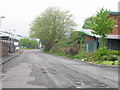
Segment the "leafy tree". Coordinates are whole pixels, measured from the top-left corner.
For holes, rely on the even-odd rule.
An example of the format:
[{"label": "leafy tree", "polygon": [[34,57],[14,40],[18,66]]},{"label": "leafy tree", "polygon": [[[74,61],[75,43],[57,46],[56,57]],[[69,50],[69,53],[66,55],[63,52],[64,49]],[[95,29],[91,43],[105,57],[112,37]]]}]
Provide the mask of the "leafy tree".
[{"label": "leafy tree", "polygon": [[85,19],[85,20],[82,28],[85,29],[91,29],[91,27],[94,21],[95,17],[93,16],[91,17]]},{"label": "leafy tree", "polygon": [[[79,48],[77,49],[80,49],[84,48],[85,44],[85,36],[86,36],[83,32],[77,31],[75,31],[71,33],[70,41],[71,39],[72,43],[77,44]],[[80,50],[78,50],[78,51],[79,51]]]},{"label": "leafy tree", "polygon": [[85,43],[85,34],[83,32],[77,31],[75,31],[71,33],[70,39],[73,44],[75,42],[79,44],[81,43],[81,44]]},{"label": "leafy tree", "polygon": [[66,32],[70,31],[74,29],[74,26],[76,26],[75,21],[74,23],[73,18],[71,14],[69,14],[69,11],[62,11],[58,8],[57,8],[52,7],[48,8],[39,16],[34,20],[31,26],[30,31],[30,35],[31,37],[35,37],[41,39],[43,46],[44,44],[44,49],[47,50],[48,50],[56,43],[64,37]]},{"label": "leafy tree", "polygon": [[38,42],[35,40],[30,40],[26,38],[21,39],[19,41],[19,45],[22,46],[24,47],[22,48],[36,48],[38,46]]},{"label": "leafy tree", "polygon": [[19,40],[19,45],[27,48],[29,47],[29,39],[24,38]]},{"label": "leafy tree", "polygon": [[38,42],[35,40],[29,40],[29,47],[32,48],[36,48],[38,46]]},{"label": "leafy tree", "polygon": [[106,9],[107,10],[101,9],[98,13],[97,11],[96,17],[95,17],[93,22],[92,23],[91,29],[95,30],[94,31],[93,33],[97,35],[100,35],[101,37],[101,45],[104,46],[106,45],[106,40],[107,34],[112,33],[112,31],[115,27],[115,20],[114,20],[111,18],[109,18],[109,13],[110,11]]}]

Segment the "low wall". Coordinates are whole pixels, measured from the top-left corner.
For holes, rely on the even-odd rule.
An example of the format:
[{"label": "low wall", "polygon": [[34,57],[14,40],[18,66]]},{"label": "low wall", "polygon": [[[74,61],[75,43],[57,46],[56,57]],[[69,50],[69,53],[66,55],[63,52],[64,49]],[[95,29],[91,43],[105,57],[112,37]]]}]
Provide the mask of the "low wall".
[{"label": "low wall", "polygon": [[8,44],[4,42],[0,42],[0,55],[5,56],[9,55],[8,54]]}]

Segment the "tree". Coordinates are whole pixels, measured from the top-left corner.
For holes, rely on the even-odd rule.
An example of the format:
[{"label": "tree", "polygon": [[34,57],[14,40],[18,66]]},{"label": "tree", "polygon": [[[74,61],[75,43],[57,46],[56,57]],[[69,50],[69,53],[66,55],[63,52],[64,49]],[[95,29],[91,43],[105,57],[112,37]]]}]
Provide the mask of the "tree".
[{"label": "tree", "polygon": [[[71,42],[72,43],[80,45],[78,46],[79,48],[77,49],[79,49],[82,48],[85,42],[85,34],[83,32],[77,31],[75,31],[71,33],[71,35],[69,39]],[[79,51],[80,50],[78,50],[78,51]]]},{"label": "tree", "polygon": [[93,16],[91,17],[85,19],[85,20],[82,28],[85,29],[91,29],[91,27],[95,19],[94,18],[96,17]]},{"label": "tree", "polygon": [[56,43],[64,37],[66,32],[70,31],[74,29],[74,26],[76,26],[75,21],[74,23],[73,18],[71,14],[69,14],[69,11],[62,11],[58,8],[57,8],[52,7],[48,8],[39,16],[34,20],[31,26],[30,31],[30,35],[31,37],[35,37],[41,39],[43,46],[44,44],[44,49],[47,50],[48,50]]},{"label": "tree", "polygon": [[22,46],[24,47],[22,48],[36,48],[38,46],[38,42],[35,40],[31,40],[24,38],[19,40],[19,45]]},{"label": "tree", "polygon": [[112,33],[112,31],[115,27],[115,20],[111,18],[109,18],[109,13],[110,11],[106,9],[107,10],[102,9],[98,12],[97,13],[95,19],[94,17],[94,22],[92,22],[91,30],[92,29],[95,31],[93,33],[97,35],[100,35],[101,37],[101,46],[106,46],[106,40],[107,34]]},{"label": "tree", "polygon": [[25,47],[28,48],[29,46],[29,39],[24,38],[19,40],[19,45],[24,47],[25,49]]},{"label": "tree", "polygon": [[85,34],[82,32],[78,31],[74,31],[73,33],[72,31],[70,38],[69,38],[73,44],[75,42],[79,44],[80,42],[81,44],[85,43]]},{"label": "tree", "polygon": [[38,42],[35,40],[29,40],[29,47],[32,48],[37,48],[38,46]]},{"label": "tree", "polygon": [[103,8],[98,12],[97,12],[96,16],[92,16],[92,17],[86,19],[84,23],[83,28],[88,29],[92,29],[95,31],[91,33],[93,33],[94,34],[102,36],[101,37],[101,46],[105,46],[106,44],[106,40],[107,34],[112,33],[112,31],[115,27],[115,20],[111,18],[109,18],[109,13],[110,11],[106,9],[105,11]]}]

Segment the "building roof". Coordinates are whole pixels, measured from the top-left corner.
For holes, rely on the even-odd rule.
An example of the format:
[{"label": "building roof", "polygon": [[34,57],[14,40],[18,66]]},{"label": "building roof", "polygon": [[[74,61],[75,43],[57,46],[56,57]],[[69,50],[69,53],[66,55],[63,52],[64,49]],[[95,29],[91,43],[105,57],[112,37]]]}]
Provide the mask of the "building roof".
[{"label": "building roof", "polygon": [[120,15],[120,12],[115,12],[111,11],[110,13],[109,11],[109,14],[114,15]]},{"label": "building roof", "polygon": [[0,36],[0,40],[8,40],[9,38],[9,36]]},{"label": "building roof", "polygon": [[[95,32],[91,29],[82,29],[79,31],[83,32],[88,35],[93,37],[100,38],[102,38],[100,36],[92,33],[93,32]],[[107,38],[110,39],[120,39],[120,35],[109,35],[108,33]]]},{"label": "building roof", "polygon": [[18,40],[24,36],[18,35],[4,31],[0,31],[0,36],[9,36],[11,38],[18,39]]},{"label": "building roof", "polygon": [[107,35],[108,37],[106,38],[113,39],[120,39],[120,35]]},{"label": "building roof", "polygon": [[11,40],[9,41],[13,40],[14,42],[18,42],[18,39],[12,38],[11,38],[8,36],[0,36],[0,40]]}]

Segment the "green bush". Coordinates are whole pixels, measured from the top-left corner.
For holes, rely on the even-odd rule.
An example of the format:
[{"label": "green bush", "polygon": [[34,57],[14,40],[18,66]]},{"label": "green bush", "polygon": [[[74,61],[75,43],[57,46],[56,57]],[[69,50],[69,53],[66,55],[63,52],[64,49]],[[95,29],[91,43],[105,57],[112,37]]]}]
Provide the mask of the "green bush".
[{"label": "green bush", "polygon": [[110,50],[108,50],[108,54],[119,55],[120,55],[120,51]]},{"label": "green bush", "polygon": [[70,46],[72,47],[65,47],[64,50],[65,48],[64,52],[65,54],[74,55],[78,54],[79,50],[77,47]]},{"label": "green bush", "polygon": [[78,58],[78,59],[82,57],[78,55],[75,55],[74,58]]},{"label": "green bush", "polygon": [[108,56],[108,61],[114,61],[118,60],[117,56],[116,55],[112,55],[112,54]]},{"label": "green bush", "polygon": [[118,55],[120,55],[120,51],[108,50],[107,47],[103,46],[105,47],[100,47],[95,53],[95,54],[98,59],[98,60],[107,61],[114,61],[118,60]]},{"label": "green bush", "polygon": [[114,61],[118,60],[118,59],[117,55],[110,54],[109,56],[107,55],[102,56],[100,59],[100,60],[107,61]]},{"label": "green bush", "polygon": [[55,45],[49,50],[54,52],[57,53],[62,53],[68,55],[69,54],[70,55],[74,55],[78,53],[79,51],[79,45],[76,43],[70,43],[70,40],[65,40],[61,41],[55,44]]},{"label": "green bush", "polygon": [[103,56],[108,54],[108,50],[107,47],[103,46],[104,47],[100,47],[96,52],[96,56],[99,58]]},{"label": "green bush", "polygon": [[119,61],[96,61],[95,64],[99,64],[106,65],[119,65],[118,62]]}]

